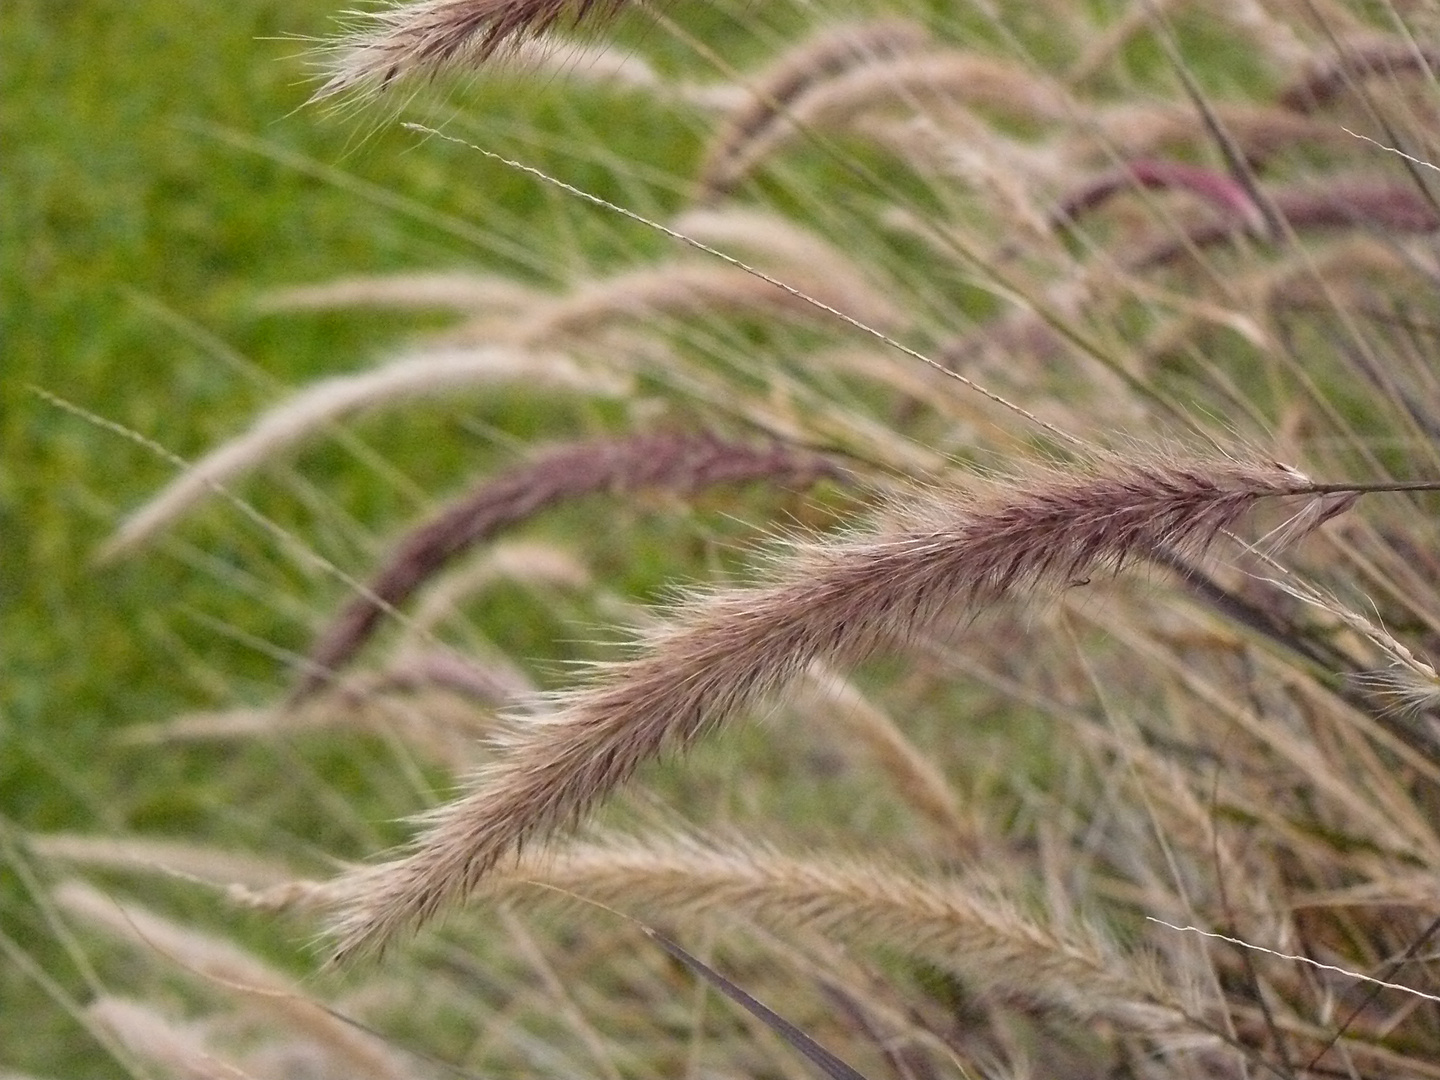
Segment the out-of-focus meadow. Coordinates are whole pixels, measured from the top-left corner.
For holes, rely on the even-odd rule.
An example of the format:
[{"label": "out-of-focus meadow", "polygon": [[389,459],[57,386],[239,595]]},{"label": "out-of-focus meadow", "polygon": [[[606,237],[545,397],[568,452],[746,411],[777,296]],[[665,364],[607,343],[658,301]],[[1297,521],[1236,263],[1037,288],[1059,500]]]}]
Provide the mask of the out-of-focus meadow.
[{"label": "out-of-focus meadow", "polygon": [[[642,6],[538,59],[364,75],[385,92],[309,103],[337,0],[135,0],[127,5],[12,0],[0,12],[0,1073],[41,1077],[202,1076],[442,1076],[446,1064],[483,1075],[800,1076],[791,1039],[721,1003],[605,905],[658,923],[876,1077],[1438,1076],[1433,932],[1440,770],[1436,495],[1301,491],[1293,466],[1324,480],[1385,484],[1437,476],[1435,12],[1400,3],[683,4]],[[323,880],[402,841],[478,767],[502,793],[538,759],[567,794],[501,802],[514,826],[474,905],[365,968],[315,975],[318,911],[406,929],[441,903],[379,916],[365,877]],[[824,301],[823,308],[536,176],[528,168],[745,257]],[[863,574],[867,559],[941,552],[960,547],[935,590]],[[664,619],[656,601],[716,588],[627,667],[616,640]],[[792,593],[827,617],[847,558],[870,605],[794,630]],[[596,701],[624,702],[595,753],[554,750]],[[650,745],[625,727],[674,691],[688,729]],[[129,516],[199,460],[189,493],[142,531]],[[484,744],[505,710],[545,710],[571,710]],[[594,826],[541,861],[529,853],[604,801]],[[811,530],[835,543],[776,556],[777,535]],[[747,710],[769,721],[699,740]],[[128,519],[127,551],[98,557]],[[894,548],[863,539],[877,516]],[[788,680],[793,697],[748,709]]]}]

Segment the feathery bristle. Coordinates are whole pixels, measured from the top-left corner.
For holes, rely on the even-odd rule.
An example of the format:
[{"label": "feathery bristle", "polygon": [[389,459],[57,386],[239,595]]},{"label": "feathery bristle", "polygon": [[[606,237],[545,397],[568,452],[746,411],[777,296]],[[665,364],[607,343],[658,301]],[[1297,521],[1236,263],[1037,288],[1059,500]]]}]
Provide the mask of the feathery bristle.
[{"label": "feathery bristle", "polygon": [[958,876],[926,877],[887,861],[825,857],[795,858],[752,842],[741,845],[681,836],[651,836],[642,841],[621,838],[574,844],[500,872],[488,887],[491,895],[506,896],[534,888],[641,911],[751,919],[777,929],[808,929],[848,943],[885,947],[961,973],[1000,992],[1064,1009],[1072,1015],[1107,1018],[1149,1032],[1194,1028],[1177,1002],[1179,995],[1142,961],[1124,958],[1095,932],[1048,927],[988,890]]},{"label": "feathery bristle", "polygon": [[291,700],[303,699],[324,684],[368,640],[385,612],[405,602],[419,586],[460,553],[559,502],[605,492],[631,492],[653,487],[692,493],[719,485],[772,477],[803,483],[825,476],[840,478],[845,471],[829,460],[776,443],[756,448],[710,435],[663,434],[592,440],[550,448],[526,463],[485,481],[403,539],[364,594],[355,597],[317,638]]},{"label": "feathery bristle", "polygon": [[389,407],[418,398],[440,396],[466,388],[519,381],[599,391],[615,386],[599,376],[587,373],[567,359],[504,348],[436,351],[395,360],[370,371],[323,380],[311,385],[258,419],[247,431],[205,455],[141,508],[133,512],[102,548],[97,558],[103,562],[125,555],[145,543],[194,506],[267,459],[307,439],[325,425],[369,409]]},{"label": "feathery bristle", "polygon": [[936,499],[906,512],[877,536],[801,549],[776,583],[713,595],[681,612],[674,623],[650,636],[642,653],[560,700],[551,716],[515,721],[498,757],[467,794],[429,814],[429,828],[402,859],[355,873],[335,930],[339,959],[380,947],[399,930],[426,922],[448,904],[471,894],[497,863],[525,842],[576,820],[668,745],[683,746],[789,680],[812,660],[848,662],[975,612],[1005,596],[1063,585],[1161,550],[1180,552],[1203,549],[1261,498],[1302,493],[1309,482],[1282,466],[1215,461],[1195,463],[1113,463],[1080,476],[1053,475],[959,502]]},{"label": "feathery bristle", "polygon": [[414,73],[432,74],[448,66],[466,63],[481,64],[519,40],[546,32],[558,23],[578,24],[615,15],[626,0],[416,0],[365,13],[366,25],[356,31],[349,42],[341,46],[330,66],[330,78],[312,95],[314,101],[357,90],[384,90],[393,80]]}]

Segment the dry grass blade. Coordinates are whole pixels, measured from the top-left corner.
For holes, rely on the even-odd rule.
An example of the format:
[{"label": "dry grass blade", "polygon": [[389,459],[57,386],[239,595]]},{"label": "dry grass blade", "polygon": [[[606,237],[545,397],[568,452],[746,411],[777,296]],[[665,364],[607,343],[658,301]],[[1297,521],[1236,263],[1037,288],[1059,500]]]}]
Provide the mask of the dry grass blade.
[{"label": "dry grass blade", "polygon": [[386,612],[405,602],[419,586],[460,553],[559,502],[604,492],[623,493],[657,487],[688,494],[723,484],[762,479],[807,483],[824,476],[841,479],[846,472],[828,459],[778,443],[755,447],[706,435],[661,434],[591,440],[549,448],[530,461],[486,480],[400,541],[365,594],[355,597],[318,637],[291,700],[301,700],[326,683],[363,645]]},{"label": "dry grass blade", "polygon": [[841,1059],[827,1050],[798,1027],[765,1005],[738,985],[652,928],[642,927],[644,933],[667,953],[763,1023],[831,1080],[867,1080],[864,1076]]},{"label": "dry grass blade", "polygon": [[365,15],[368,24],[342,45],[330,66],[330,79],[312,96],[315,101],[358,89],[384,90],[395,78],[416,72],[431,74],[449,65],[482,62],[521,39],[543,33],[560,22],[578,23],[615,15],[626,0],[421,0],[409,3],[398,3]]},{"label": "dry grass blade", "polygon": [[1300,474],[1280,466],[1222,460],[1201,462],[1110,462],[1079,474],[1054,473],[995,487],[988,495],[962,500],[934,499],[897,515],[895,523],[878,535],[801,548],[774,583],[713,595],[682,610],[673,623],[650,636],[643,651],[557,702],[553,716],[516,720],[497,760],[466,795],[430,814],[428,829],[408,855],[350,877],[347,898],[334,926],[338,959],[380,947],[400,930],[426,922],[448,904],[471,894],[493,867],[525,841],[576,820],[668,745],[682,746],[788,681],[813,660],[852,662],[888,643],[904,641],[1015,593],[1063,585],[1163,548],[1179,552],[1201,550],[1261,498],[1306,492],[1312,487]]}]

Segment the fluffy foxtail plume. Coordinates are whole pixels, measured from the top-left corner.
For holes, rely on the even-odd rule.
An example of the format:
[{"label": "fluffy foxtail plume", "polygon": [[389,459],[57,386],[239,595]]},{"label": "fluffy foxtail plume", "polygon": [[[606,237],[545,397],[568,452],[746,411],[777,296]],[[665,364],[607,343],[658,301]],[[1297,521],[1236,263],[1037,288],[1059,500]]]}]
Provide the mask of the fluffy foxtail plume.
[{"label": "fluffy foxtail plume", "polygon": [[[700,169],[701,177],[725,176],[729,159],[782,116],[791,103],[814,86],[879,58],[919,51],[928,45],[931,37],[922,26],[908,21],[886,18],[859,24],[825,28],[787,52],[768,69],[758,74],[747,89],[746,97],[732,109],[723,127],[712,140]],[[720,185],[707,185],[706,195],[712,197],[724,193]]]},{"label": "fluffy foxtail plume", "polygon": [[806,929],[857,946],[877,945],[958,972],[1002,994],[1087,1017],[1105,1017],[1129,1029],[1154,1032],[1194,1029],[1177,1000],[1182,996],[1143,960],[1126,956],[1089,926],[1048,926],[997,895],[994,888],[958,875],[925,877],[895,863],[837,858],[794,858],[760,845],[678,835],[640,838],[608,837],[569,846],[496,875],[486,894],[535,899],[535,885],[545,889],[550,897],[579,896],[602,904],[649,913],[749,919],[778,930]]},{"label": "fluffy foxtail plume", "polygon": [[[652,267],[645,267],[589,283],[547,305],[537,305],[512,329],[513,340],[530,348],[554,347],[569,340],[588,339],[618,319],[642,320],[652,324],[658,320],[733,315],[774,315],[830,325],[831,316],[792,290],[797,290],[831,308],[851,312],[858,320],[893,326],[899,318],[895,305],[877,294],[873,288],[854,285],[858,276],[852,271],[831,277],[828,264],[784,265],[788,290],[736,266],[674,259]],[[494,330],[485,325],[480,340],[493,340]],[[463,327],[452,335],[457,341],[468,341]]]},{"label": "fluffy foxtail plume", "polygon": [[791,679],[812,661],[852,663],[881,647],[931,630],[1011,594],[1062,585],[1155,551],[1197,552],[1230,527],[1259,499],[1315,491],[1302,475],[1279,465],[1219,460],[1134,462],[1109,461],[1078,473],[1052,473],[996,486],[986,495],[932,500],[897,513],[891,526],[874,535],[801,547],[773,582],[697,599],[651,637],[633,659],[604,669],[592,682],[559,699],[551,715],[515,719],[493,762],[464,796],[434,811],[412,850],[394,861],[356,872],[339,882],[340,911],[333,925],[337,960],[381,947],[402,929],[416,927],[474,891],[499,860],[515,853],[522,843],[575,821],[668,745],[681,747]]},{"label": "fluffy foxtail plume", "polygon": [[829,460],[776,442],[759,448],[703,434],[662,433],[618,439],[596,439],[557,446],[500,475],[488,478],[403,539],[364,594],[354,598],[319,636],[291,700],[302,700],[327,682],[367,640],[385,612],[407,601],[415,589],[461,552],[559,502],[601,492],[631,492],[653,487],[693,493],[713,486],[763,478],[812,481],[822,476],[841,478],[845,471]]},{"label": "fluffy foxtail plume", "polygon": [[330,79],[314,94],[315,101],[360,88],[383,89],[397,77],[416,72],[431,74],[445,67],[463,63],[481,63],[508,46],[542,33],[561,21],[576,25],[583,21],[611,16],[624,6],[625,0],[421,0],[410,3],[397,3],[363,16],[369,25],[357,30],[330,65]]},{"label": "fluffy foxtail plume", "polygon": [[103,562],[128,553],[141,546],[198,503],[269,458],[301,442],[326,425],[373,408],[390,407],[421,397],[438,397],[471,387],[518,382],[599,392],[615,391],[616,383],[586,372],[564,357],[494,347],[434,351],[398,359],[373,370],[333,377],[312,384],[258,419],[250,429],[207,454],[131,515],[101,549],[97,559]]},{"label": "fluffy foxtail plume", "polygon": [[[1112,165],[1115,161],[1153,156],[1170,156],[1205,144],[1213,138],[1194,108],[1170,102],[1121,103],[1100,107],[1086,124],[1061,136],[1062,157],[1093,168]],[[1332,122],[1271,105],[1213,102],[1212,111],[1223,130],[1244,157],[1258,167],[1275,155],[1301,145],[1334,149],[1346,148],[1354,139]]]},{"label": "fluffy foxtail plume", "polygon": [[455,311],[464,314],[493,311],[513,313],[533,304],[538,297],[536,290],[509,279],[463,272],[413,273],[351,277],[314,285],[279,289],[262,296],[258,306],[263,311],[317,310],[324,311],[351,308],[393,308],[403,310],[426,310]]},{"label": "fluffy foxtail plume", "polygon": [[1215,207],[1220,213],[1242,221],[1255,235],[1264,235],[1264,216],[1243,186],[1228,174],[1204,167],[1163,159],[1140,159],[1128,162],[1082,184],[1062,198],[1052,217],[1052,226],[1070,225],[1083,214],[1099,207],[1116,195],[1135,188],[1187,191]]},{"label": "fluffy foxtail plume", "polygon": [[1346,46],[1329,55],[1316,59],[1301,76],[1279,93],[1278,100],[1283,107],[1300,112],[1310,112],[1323,108],[1344,92],[1358,90],[1361,80],[1382,76],[1391,78],[1403,74],[1415,74],[1433,80],[1440,71],[1440,49],[1410,39],[1384,38],[1365,43]]},{"label": "fluffy foxtail plume", "polygon": [[[1342,176],[1328,178],[1324,186],[1290,187],[1271,190],[1270,194],[1276,213],[1287,227],[1298,232],[1319,229],[1364,229],[1381,232],[1430,234],[1440,228],[1440,215],[1425,194],[1409,184]],[[1236,237],[1249,229],[1246,219],[1229,214],[1215,216],[1189,226],[1178,236],[1172,231],[1124,262],[1132,273],[1175,261],[1196,251]]]},{"label": "fluffy foxtail plume", "polygon": [[706,164],[697,177],[695,202],[708,205],[734,190],[764,161],[805,130],[853,130],[859,118],[899,108],[911,110],[940,106],[993,109],[1031,122],[1060,122],[1076,109],[1061,89],[1037,79],[1033,71],[1008,60],[982,54],[948,50],[922,53],[880,54],[867,63],[846,69],[798,90],[783,116],[785,123],[772,121],[753,128],[738,124],[721,132],[721,138],[707,151]]}]

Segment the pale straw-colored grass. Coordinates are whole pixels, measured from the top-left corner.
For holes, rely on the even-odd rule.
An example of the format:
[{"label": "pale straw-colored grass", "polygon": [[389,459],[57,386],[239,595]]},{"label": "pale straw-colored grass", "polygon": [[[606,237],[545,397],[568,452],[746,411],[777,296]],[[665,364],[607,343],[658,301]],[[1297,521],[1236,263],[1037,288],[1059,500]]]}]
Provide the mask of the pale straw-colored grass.
[{"label": "pale straw-colored grass", "polygon": [[245,432],[220,446],[195,463],[146,504],[130,514],[100,552],[99,559],[108,560],[133,552],[218,490],[268,460],[315,435],[325,427],[357,413],[499,385],[523,384],[595,394],[616,393],[615,378],[590,372],[565,357],[504,347],[471,349],[433,350],[387,362],[378,368],[356,374],[331,377],[309,386],[262,416]]},{"label": "pale straw-colored grass", "polygon": [[179,840],[150,838],[133,835],[109,836],[68,833],[30,833],[25,838],[26,847],[43,858],[93,869],[134,870],[212,882],[242,882],[255,887],[262,887],[292,879],[294,871],[270,858],[223,850],[207,845]]},{"label": "pale straw-colored grass", "polygon": [[[640,374],[623,421],[605,403],[603,429],[719,414],[770,433],[796,461],[816,445],[843,450],[891,502],[872,531],[789,543],[752,585],[695,589],[664,621],[644,615],[603,576],[538,573],[582,588],[548,616],[600,615],[645,627],[627,658],[595,668],[559,696],[526,698],[496,723],[485,633],[455,609],[496,567],[439,578],[452,558],[556,501],[589,493],[699,490],[644,436],[568,443],[485,482],[401,537],[352,608],[365,624],[312,673],[342,665],[394,609],[434,582],[392,653],[289,709],[211,716],[211,735],[266,740],[295,731],[376,732],[467,781],[394,858],[322,882],[233,879],[238,907],[327,918],[341,959],[375,950],[470,898],[488,905],[402,962],[367,971],[368,1001],[424,1012],[432,982],[471,1019],[466,1067],[643,1076],[784,1072],[779,1045],[760,1027],[720,1023],[660,956],[591,925],[609,913],[527,926],[526,908],[574,896],[653,920],[743,986],[783,1002],[818,1037],[855,1050],[922,1032],[975,1074],[1172,1077],[1439,1076],[1429,1013],[1393,987],[1430,993],[1440,697],[1433,661],[1440,619],[1430,503],[1380,497],[1349,513],[1362,486],[1316,486],[1272,457],[1329,475],[1383,478],[1433,475],[1436,211],[1425,186],[1436,57],[1422,26],[1327,0],[1137,5],[1111,17],[1056,2],[989,14],[984,46],[950,26],[879,21],[817,33],[747,77],[706,84],[599,56],[594,72],[711,124],[699,172],[644,198],[676,232],[728,252],[901,339],[891,355],[816,332],[822,312],[735,267],[653,256],[539,295],[461,277],[338,283],[303,300],[483,314],[455,332],[486,343],[560,344]],[[548,74],[580,60],[534,35],[547,25],[610,12],[605,3],[436,0],[384,10],[323,92],[359,90],[489,57]],[[663,774],[665,830],[547,847],[663,754],[749,713],[794,682],[804,729],[785,742],[742,736],[689,758],[694,775]],[[1210,445],[1263,444],[1252,460],[1090,456],[1089,446],[1156,442],[1185,426]],[[1185,51],[1199,21],[1233,33],[1235,50],[1183,71],[1145,59],[1159,47]],[[1004,392],[1015,411],[985,411],[921,353]],[[731,821],[724,843],[677,837],[670,814]],[[754,839],[789,831],[840,842],[795,858]],[[721,577],[724,539],[700,535],[696,576]],[[144,850],[85,851],[70,856],[146,871]],[[873,1058],[908,1080],[944,1071],[897,1055]],[[837,190],[831,169],[860,140],[869,145]],[[638,458],[609,471],[601,443],[628,443]],[[1271,552],[1309,533],[1292,575]],[[1420,159],[1403,163],[1344,132],[1345,126]],[[687,179],[706,207],[669,218]],[[803,790],[838,742],[846,766]],[[1056,446],[1081,459],[1026,472]],[[436,652],[437,628],[476,655]],[[149,736],[202,735],[205,717]],[[795,513],[834,526],[824,502]],[[1001,463],[994,482],[955,480]],[[893,646],[904,656],[844,669]],[[224,872],[197,852],[195,878]],[[744,185],[744,207],[714,201]],[[1226,564],[1201,558],[1222,537]],[[956,857],[990,864],[983,881]]]},{"label": "pale straw-colored grass", "polygon": [[106,996],[95,1000],[87,1009],[89,1017],[108,1031],[136,1058],[160,1068],[165,1075],[184,1080],[257,1080],[249,1072],[212,1051],[204,1034],[163,1015],[148,1004],[122,997]]},{"label": "pale straw-colored grass", "polygon": [[343,1022],[286,976],[233,943],[172,922],[136,904],[118,902],[80,881],[63,882],[55,891],[56,902],[63,911],[124,940],[151,958],[161,969],[185,974],[212,991],[230,996],[249,1009],[268,1018],[275,1026],[304,1036],[357,1077],[391,1080],[410,1076],[410,1069],[376,1038]]},{"label": "pale straw-colored grass", "polygon": [[929,878],[882,860],[860,861],[831,854],[803,859],[787,856],[758,843],[726,843],[663,835],[575,844],[497,874],[486,891],[491,896],[507,896],[540,886],[533,898],[545,898],[545,889],[631,910],[705,917],[748,918],[777,929],[807,929],[844,942],[882,948],[955,969],[981,985],[1083,1017],[1103,1017],[1134,1029],[1157,1032],[1190,1028],[1181,994],[1141,957],[1126,957],[1095,931],[1076,921],[1065,927],[1047,926],[983,884],[958,875]]},{"label": "pale straw-colored grass", "polygon": [[[664,328],[666,320],[735,318],[784,319],[830,326],[833,317],[792,290],[796,290],[836,310],[856,311],[856,317],[884,327],[898,318],[894,304],[860,282],[854,272],[831,276],[828,262],[787,265],[786,290],[738,267],[686,258],[587,282],[553,301],[536,305],[515,320],[503,338],[529,348],[572,346],[578,340],[587,340],[617,324]],[[450,341],[495,340],[494,324],[489,319],[472,330],[462,325],[445,336]]]},{"label": "pale straw-colored grass", "polygon": [[397,675],[386,671],[359,674],[343,681],[330,692],[315,696],[298,706],[242,708],[181,714],[172,719],[128,728],[120,744],[138,747],[180,747],[190,744],[289,740],[308,734],[375,734],[454,771],[472,768],[480,748],[479,738],[494,728],[494,707],[526,698],[535,692],[523,676],[507,670],[489,671],[468,658],[459,669],[447,661],[442,669],[431,657],[418,670],[412,657],[402,655],[396,662]]},{"label": "pale straw-colored grass", "polygon": [[535,302],[539,295],[535,290],[511,279],[456,271],[449,273],[420,273],[344,278],[308,286],[294,286],[273,291],[260,297],[259,306],[264,311],[327,310],[354,308],[385,308],[451,311],[463,314],[491,311],[514,313]]},{"label": "pale straw-colored grass", "polygon": [[697,202],[710,202],[734,190],[763,163],[805,131],[851,128],[860,117],[898,110],[912,112],[959,104],[1003,112],[1025,120],[1058,122],[1071,113],[1073,106],[1062,90],[1037,78],[1034,72],[1002,58],[959,51],[939,51],[882,57],[809,87],[793,101],[781,120],[742,134],[746,137],[708,151],[709,167],[697,179]]}]

